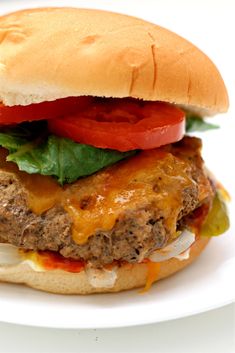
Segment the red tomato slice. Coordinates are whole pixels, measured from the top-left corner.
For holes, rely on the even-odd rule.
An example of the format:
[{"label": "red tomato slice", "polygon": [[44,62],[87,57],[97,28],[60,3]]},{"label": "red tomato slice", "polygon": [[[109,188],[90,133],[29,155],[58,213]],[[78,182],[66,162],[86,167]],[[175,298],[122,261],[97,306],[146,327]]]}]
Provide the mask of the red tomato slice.
[{"label": "red tomato slice", "polygon": [[92,98],[86,97],[68,97],[70,98],[59,99],[54,101],[28,105],[29,106],[13,106],[11,107],[0,104],[0,125],[9,125],[14,123],[18,123],[26,121],[31,121],[38,120],[49,119],[62,116],[68,114],[72,114],[85,108],[90,102]]},{"label": "red tomato slice", "polygon": [[121,151],[126,151],[138,149],[152,149],[164,145],[178,141],[183,137],[185,130],[185,113],[173,105],[161,102],[147,102],[128,99],[101,99],[96,101],[87,108],[81,112],[73,115],[62,118],[51,119],[48,123],[50,131],[58,136],[67,137],[77,142],[88,144],[101,148],[115,149]]}]

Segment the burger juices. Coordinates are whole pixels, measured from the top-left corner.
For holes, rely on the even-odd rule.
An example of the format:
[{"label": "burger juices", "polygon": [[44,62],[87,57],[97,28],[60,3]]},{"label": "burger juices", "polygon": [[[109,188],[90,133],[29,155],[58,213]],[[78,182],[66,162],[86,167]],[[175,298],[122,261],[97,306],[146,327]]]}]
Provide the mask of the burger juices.
[{"label": "burger juices", "polygon": [[205,168],[201,155],[201,140],[184,134],[218,128],[203,120],[203,116],[227,111],[228,97],[222,78],[213,63],[192,44],[165,29],[135,18],[101,11],[66,8],[48,8],[23,11],[1,17],[0,72],[0,186],[0,280],[22,283],[47,291],[72,294],[117,291],[142,286],[148,289],[153,282],[174,273],[192,262],[201,252],[211,237],[226,232],[229,222],[221,188]]}]

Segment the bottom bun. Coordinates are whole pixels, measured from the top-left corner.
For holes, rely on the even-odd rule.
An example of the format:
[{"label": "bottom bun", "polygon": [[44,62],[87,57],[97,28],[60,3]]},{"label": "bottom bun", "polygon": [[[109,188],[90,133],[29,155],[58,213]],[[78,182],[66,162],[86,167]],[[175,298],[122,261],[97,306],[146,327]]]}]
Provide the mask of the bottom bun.
[{"label": "bottom bun", "polygon": [[[148,266],[144,263],[129,265],[131,264],[123,265],[116,270],[117,277],[116,282],[112,288],[96,288],[92,286],[88,280],[86,272],[82,271],[78,273],[72,273],[59,270],[53,270],[42,272],[34,271],[27,263],[23,263],[16,266],[0,266],[0,281],[23,284],[25,284],[33,288],[48,292],[59,294],[86,294],[112,292],[117,292],[145,286],[148,274]],[[210,238],[201,237],[193,244],[190,250],[190,257],[186,260],[179,260],[175,258],[162,262],[161,261],[160,271],[156,281],[165,278],[182,269],[194,261],[200,254],[208,243]]]}]

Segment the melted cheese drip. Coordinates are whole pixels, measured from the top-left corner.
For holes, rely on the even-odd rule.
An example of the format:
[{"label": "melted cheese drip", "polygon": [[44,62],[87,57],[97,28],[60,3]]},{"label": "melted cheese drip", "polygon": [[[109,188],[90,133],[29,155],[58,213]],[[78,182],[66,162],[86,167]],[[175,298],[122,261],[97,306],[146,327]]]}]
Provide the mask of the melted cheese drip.
[{"label": "melted cheese drip", "polygon": [[142,294],[146,293],[151,287],[154,282],[158,279],[160,272],[160,263],[155,263],[150,261],[146,263],[147,267],[147,276],[145,286],[139,293]]},{"label": "melted cheese drip", "polygon": [[79,244],[84,244],[91,235],[95,234],[97,230],[108,231],[112,229],[116,221],[125,211],[135,209],[147,207],[153,207],[163,213],[166,224],[173,234],[176,230],[176,223],[182,202],[182,190],[193,185],[194,181],[187,176],[188,163],[161,149],[142,152],[128,160],[123,161],[98,173],[86,178],[79,180],[73,184],[62,188],[58,184],[53,178],[40,175],[32,175],[19,171],[16,165],[5,161],[6,155],[6,151],[2,149],[0,160],[0,169],[16,174],[24,186],[27,191],[28,198],[27,200],[29,208],[36,214],[41,214],[55,205],[60,204],[69,214],[73,223],[73,237],[75,242]]}]

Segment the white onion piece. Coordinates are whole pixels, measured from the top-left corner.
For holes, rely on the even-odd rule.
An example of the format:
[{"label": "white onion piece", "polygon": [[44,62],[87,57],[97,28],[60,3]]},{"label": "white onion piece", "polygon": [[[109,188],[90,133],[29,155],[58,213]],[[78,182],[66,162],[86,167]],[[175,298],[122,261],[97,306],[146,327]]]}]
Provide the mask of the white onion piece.
[{"label": "white onion piece", "polygon": [[20,256],[18,248],[10,244],[2,243],[0,243],[0,265],[5,265],[9,266],[16,265],[22,262],[22,257]]},{"label": "white onion piece", "polygon": [[36,272],[46,272],[47,270],[42,267],[34,261],[28,259],[28,260],[23,261],[22,264],[27,265],[33,270]]},{"label": "white onion piece", "polygon": [[115,268],[111,270],[103,269],[97,269],[89,267],[87,267],[86,270],[87,277],[89,282],[92,287],[97,288],[112,288],[114,285],[116,281],[117,277],[116,270]]},{"label": "white onion piece", "polygon": [[189,259],[190,255],[190,248],[187,249],[187,250],[180,254],[174,257],[177,259],[181,261]]},{"label": "white onion piece", "polygon": [[195,239],[195,234],[187,230],[184,230],[178,238],[170,244],[165,247],[162,249],[154,251],[149,257],[150,260],[154,262],[161,262],[169,259],[178,256],[184,252],[194,243]]}]

